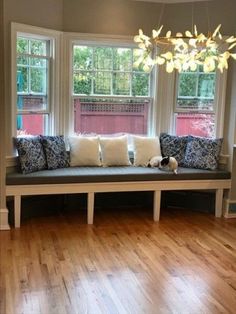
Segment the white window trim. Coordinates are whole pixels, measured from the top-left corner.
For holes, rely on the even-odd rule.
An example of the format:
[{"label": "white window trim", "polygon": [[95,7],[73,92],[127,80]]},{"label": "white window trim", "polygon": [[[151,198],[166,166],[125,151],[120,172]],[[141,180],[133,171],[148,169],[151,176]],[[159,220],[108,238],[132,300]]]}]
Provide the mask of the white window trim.
[{"label": "white window trim", "polygon": [[[66,104],[64,111],[65,115],[64,126],[64,134],[67,136],[74,134],[74,127],[72,121],[74,121],[73,98],[78,96],[73,95],[73,66],[72,62],[73,50],[73,44],[84,45],[98,46],[100,45],[114,47],[121,47],[126,48],[128,47],[137,48],[137,44],[134,43],[133,37],[129,36],[119,36],[99,34],[79,33],[64,33],[64,50],[63,77],[68,79],[64,83],[64,88],[63,103]],[[155,120],[151,118],[155,115],[156,105],[154,101],[150,103],[150,107],[148,121],[149,119],[148,128],[148,135],[152,135],[154,127],[153,126],[153,120]],[[133,98],[138,99],[142,98],[145,99],[154,99],[153,90],[150,84],[150,89],[151,95],[142,97],[138,96]],[[124,96],[124,98],[132,98],[131,96]],[[95,97],[103,97],[101,94]],[[83,97],[86,97],[83,95],[77,95]],[[110,96],[113,98],[118,96]]]},{"label": "white window trim", "polygon": [[61,46],[61,41],[62,33],[58,31],[12,22],[11,25],[11,90],[12,126],[11,133],[12,131],[12,136],[16,136],[16,117],[17,111],[16,107],[17,97],[17,91],[16,78],[17,64],[16,59],[17,55],[16,50],[16,43],[18,35],[22,35],[25,37],[32,37],[38,39],[43,39],[50,40],[51,50],[51,60],[49,78],[50,82],[49,86],[50,86],[49,96],[50,100],[50,105],[49,103],[51,117],[49,123],[49,132],[51,135],[58,134],[61,130],[60,116],[61,108],[62,104],[60,100],[60,89],[60,79],[61,75],[60,70]]}]

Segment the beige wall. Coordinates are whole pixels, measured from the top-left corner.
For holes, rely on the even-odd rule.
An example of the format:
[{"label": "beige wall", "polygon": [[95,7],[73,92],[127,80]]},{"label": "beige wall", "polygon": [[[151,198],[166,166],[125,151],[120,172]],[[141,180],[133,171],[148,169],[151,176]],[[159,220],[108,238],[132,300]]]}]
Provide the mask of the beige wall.
[{"label": "beige wall", "polygon": [[236,200],[236,144],[233,151],[233,159],[232,172],[234,175],[232,177],[232,185],[230,193],[230,199],[235,202]]},{"label": "beige wall", "polygon": [[236,31],[235,17],[236,9],[236,0],[218,0],[203,2],[197,2],[193,5],[191,1],[188,3],[182,3],[163,5],[159,3],[125,0],[64,0],[63,13],[63,30],[66,31],[90,33],[118,34],[121,35],[135,35],[140,27],[146,32],[150,34],[152,29],[157,27],[162,11],[161,24],[164,24],[164,30],[170,29],[174,31],[183,31],[187,29],[191,29],[192,21],[199,26],[199,31],[208,32],[208,19],[210,30],[213,30],[218,24],[222,24],[222,33],[229,34]]},{"label": "beige wall", "polygon": [[63,0],[4,0],[4,22],[6,27],[6,31],[9,32],[10,22],[14,21],[15,22],[37,26],[55,29],[62,30],[62,26],[63,17],[62,19],[63,9]]},{"label": "beige wall", "polygon": [[235,123],[236,123],[235,119],[236,111],[236,63],[231,61],[230,66],[228,71],[227,84],[226,99],[225,122],[224,126],[225,142],[225,150],[232,152],[233,147],[232,146],[233,143],[236,143],[236,127]]},{"label": "beige wall", "polygon": [[6,155],[5,148],[5,123],[4,114],[5,116],[4,109],[5,109],[4,104],[4,71],[1,70],[4,69],[4,48],[3,35],[4,37],[3,28],[3,0],[0,0],[0,42],[2,43],[0,46],[0,69],[1,67],[0,76],[0,210],[6,208],[5,197],[5,153]]},{"label": "beige wall", "polygon": [[69,31],[89,33],[115,34],[118,35],[135,35],[140,27],[147,32],[151,32],[152,28],[157,25],[162,5],[157,3],[133,1],[129,0],[66,0],[64,3],[63,26],[64,31]]},{"label": "beige wall", "polygon": [[[199,31],[206,33],[209,30],[214,30],[214,29],[218,24],[222,24],[222,33],[226,35],[236,31],[235,15],[236,15],[236,0],[213,0],[211,1],[204,1],[192,3],[181,3],[168,5],[168,13],[166,16],[167,18],[165,22],[168,26],[168,27],[174,31],[183,31],[187,29],[191,29],[192,21],[192,15],[193,17],[193,24],[197,24]],[[208,16],[209,18],[209,29],[208,28]],[[192,8],[193,10],[193,16],[192,13]]]}]

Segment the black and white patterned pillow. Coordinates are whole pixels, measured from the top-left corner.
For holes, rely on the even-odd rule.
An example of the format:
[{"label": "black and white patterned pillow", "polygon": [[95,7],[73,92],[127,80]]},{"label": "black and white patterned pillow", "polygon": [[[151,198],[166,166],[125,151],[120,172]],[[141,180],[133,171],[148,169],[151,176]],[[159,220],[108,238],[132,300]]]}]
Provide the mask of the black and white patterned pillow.
[{"label": "black and white patterned pillow", "polygon": [[218,167],[218,162],[222,144],[223,139],[213,139],[205,138],[190,136],[189,139],[189,143],[188,141],[185,157],[185,166],[188,167],[203,169],[208,170],[216,170]]},{"label": "black and white patterned pillow", "polygon": [[170,135],[166,133],[161,133],[160,137],[160,141],[161,149],[162,156],[169,156],[174,157],[177,161],[179,166],[184,166],[185,158],[185,154],[188,142],[188,136],[178,136]]},{"label": "black and white patterned pillow", "polygon": [[69,160],[65,145],[65,144],[63,136],[42,136],[40,137],[46,157],[47,164],[47,168],[51,170],[54,169],[60,168],[64,168],[69,166]]},{"label": "black and white patterned pillow", "polygon": [[46,169],[47,165],[46,163],[46,159],[42,145],[39,137],[23,137],[21,138],[15,138],[14,141],[18,152],[21,171],[25,174],[41,170]]}]

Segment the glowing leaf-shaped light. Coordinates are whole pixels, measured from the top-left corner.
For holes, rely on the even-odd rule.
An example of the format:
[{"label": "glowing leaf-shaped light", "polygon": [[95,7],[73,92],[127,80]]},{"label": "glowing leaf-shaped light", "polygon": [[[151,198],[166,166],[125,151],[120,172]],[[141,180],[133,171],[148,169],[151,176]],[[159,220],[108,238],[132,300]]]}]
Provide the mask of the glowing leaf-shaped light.
[{"label": "glowing leaf-shaped light", "polygon": [[217,34],[219,31],[221,27],[221,24],[219,24],[213,33],[212,37],[214,38]]},{"label": "glowing leaf-shaped light", "polygon": [[166,69],[167,73],[172,73],[174,69],[174,63],[170,61],[167,61],[166,65]]},{"label": "glowing leaf-shaped light", "polygon": [[169,31],[171,30],[167,31],[166,36],[168,38],[172,37],[171,36],[171,31]]},{"label": "glowing leaf-shaped light", "polygon": [[196,25],[194,25],[194,34],[197,38],[198,34],[198,33]]},{"label": "glowing leaf-shaped light", "polygon": [[173,54],[170,52],[165,52],[167,53],[161,55],[165,58],[165,59],[170,60],[173,58]]},{"label": "glowing leaf-shaped light", "polygon": [[151,68],[146,64],[144,64],[143,69],[145,72],[150,72]]},{"label": "glowing leaf-shaped light", "polygon": [[236,60],[236,53],[232,53],[234,54],[231,54],[231,57]]},{"label": "glowing leaf-shaped light", "polygon": [[226,39],[226,41],[227,43],[231,43],[236,42],[236,37],[232,36]]},{"label": "glowing leaf-shaped light", "polygon": [[187,30],[185,33],[186,36],[189,37],[193,37],[192,33],[191,32]]},{"label": "glowing leaf-shaped light", "polygon": [[182,63],[180,59],[176,59],[174,62],[174,66],[177,71],[180,72],[182,71]]},{"label": "glowing leaf-shaped light", "polygon": [[139,35],[142,36],[143,34],[143,33],[142,29],[139,29]]},{"label": "glowing leaf-shaped light", "polygon": [[159,36],[163,27],[163,25],[157,30],[152,30],[152,37],[155,38]]},{"label": "glowing leaf-shaped light", "polygon": [[177,32],[176,35],[176,37],[183,37],[183,34],[181,32]]},{"label": "glowing leaf-shaped light", "polygon": [[142,42],[142,40],[139,35],[135,35],[137,36],[134,36],[134,41],[138,43]]},{"label": "glowing leaf-shaped light", "polygon": [[229,45],[231,46],[227,49],[230,50],[236,46],[236,43],[234,43],[231,45]]},{"label": "glowing leaf-shaped light", "polygon": [[141,43],[140,42],[138,46],[140,46],[138,47],[144,50],[146,49],[146,45],[142,42]]},{"label": "glowing leaf-shaped light", "polygon": [[165,59],[161,57],[158,56],[156,59],[156,63],[160,65],[163,65],[165,63]]},{"label": "glowing leaf-shaped light", "polygon": [[189,39],[189,45],[193,47],[196,47],[196,41],[198,41],[194,38],[190,38],[192,39]]}]

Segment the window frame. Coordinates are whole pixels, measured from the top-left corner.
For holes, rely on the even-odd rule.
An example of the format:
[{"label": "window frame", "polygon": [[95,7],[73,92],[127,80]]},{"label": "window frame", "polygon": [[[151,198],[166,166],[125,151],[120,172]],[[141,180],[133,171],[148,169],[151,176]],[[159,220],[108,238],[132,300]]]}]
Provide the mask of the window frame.
[{"label": "window frame", "polygon": [[[12,131],[11,129],[12,136],[16,137],[17,133],[17,115],[22,114],[26,115],[31,114],[48,115],[47,122],[45,126],[47,136],[57,134],[60,128],[59,114],[61,105],[60,100],[60,68],[61,32],[43,28],[16,23],[11,23],[11,93],[12,115]],[[17,37],[21,37],[38,40],[46,40],[49,44],[48,69],[48,81],[47,108],[43,110],[38,110],[26,112],[17,110],[17,98],[18,94],[17,89],[17,55],[18,57],[17,48]],[[41,56],[35,55],[37,59]],[[27,95],[27,93],[22,93],[22,95]],[[40,95],[37,92],[35,95]],[[30,94],[34,95],[34,93]]]},{"label": "window frame", "polygon": [[[215,119],[214,136],[217,137],[223,137],[224,125],[225,103],[226,92],[227,74],[226,70],[222,73],[218,70],[216,70],[215,75],[215,92],[213,102],[213,110],[199,109],[194,108],[194,109],[189,108],[187,109],[182,109],[177,106],[178,95],[179,79],[179,74],[180,73],[176,72],[174,78],[174,94],[173,92],[174,98],[173,105],[172,118],[171,133],[176,135],[176,116],[178,113],[209,114],[213,114]],[[197,72],[200,73],[202,72]]]}]

